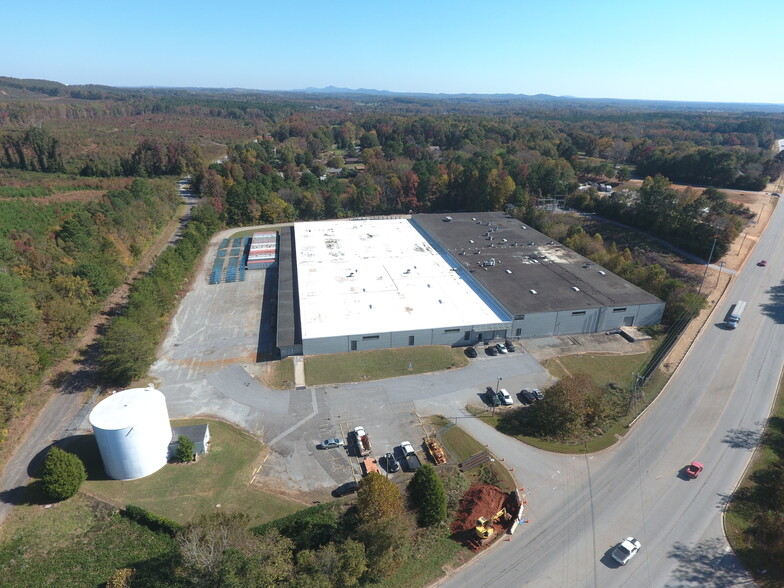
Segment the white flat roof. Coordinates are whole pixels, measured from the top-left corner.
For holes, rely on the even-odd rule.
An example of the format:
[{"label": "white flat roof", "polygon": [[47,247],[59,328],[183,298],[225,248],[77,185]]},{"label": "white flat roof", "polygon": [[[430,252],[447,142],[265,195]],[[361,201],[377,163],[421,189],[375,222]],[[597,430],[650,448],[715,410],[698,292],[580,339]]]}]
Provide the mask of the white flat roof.
[{"label": "white flat roof", "polygon": [[508,320],[491,308],[429,244],[407,219],[384,219],[296,223],[295,233],[300,309],[303,339],[359,334],[392,332],[498,323]]},{"label": "white flat roof", "polygon": [[163,405],[165,411],[165,396],[155,388],[143,388],[127,389],[113,394],[100,401],[92,410],[89,416],[89,421],[92,426],[105,430],[117,430],[138,425],[151,419],[150,413]]}]

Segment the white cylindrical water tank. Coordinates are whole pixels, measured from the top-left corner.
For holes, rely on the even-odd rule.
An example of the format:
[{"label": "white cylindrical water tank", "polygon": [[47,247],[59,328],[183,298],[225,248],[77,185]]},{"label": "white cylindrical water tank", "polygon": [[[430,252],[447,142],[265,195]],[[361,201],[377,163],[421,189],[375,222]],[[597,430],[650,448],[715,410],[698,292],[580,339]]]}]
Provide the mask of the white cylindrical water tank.
[{"label": "white cylindrical water tank", "polygon": [[167,463],[168,448],[172,435],[164,394],[151,387],[124,390],[113,394],[97,404],[91,412],[89,420],[94,432],[107,475],[113,479],[124,480],[140,478],[154,473]]}]

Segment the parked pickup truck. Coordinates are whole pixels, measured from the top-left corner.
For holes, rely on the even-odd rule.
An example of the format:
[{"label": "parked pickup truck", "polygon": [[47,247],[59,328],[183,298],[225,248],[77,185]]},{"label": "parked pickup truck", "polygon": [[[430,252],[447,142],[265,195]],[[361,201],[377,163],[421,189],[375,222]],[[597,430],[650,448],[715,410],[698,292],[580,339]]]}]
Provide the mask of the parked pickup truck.
[{"label": "parked pickup truck", "polygon": [[359,456],[365,456],[370,454],[372,449],[369,435],[367,434],[362,426],[357,426],[354,430],[355,441],[357,450]]},{"label": "parked pickup truck", "polygon": [[410,442],[406,441],[402,441],[400,446],[404,457],[405,457],[409,470],[413,472],[417,470],[421,467],[421,462],[415,452]]}]

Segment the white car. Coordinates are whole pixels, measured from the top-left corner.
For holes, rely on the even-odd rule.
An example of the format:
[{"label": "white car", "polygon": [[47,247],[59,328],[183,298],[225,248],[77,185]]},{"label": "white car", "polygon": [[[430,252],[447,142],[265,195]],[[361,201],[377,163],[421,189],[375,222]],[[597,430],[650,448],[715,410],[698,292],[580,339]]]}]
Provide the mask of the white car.
[{"label": "white car", "polygon": [[612,552],[612,558],[622,565],[624,565],[637,554],[641,547],[641,543],[633,537],[628,537],[621,542]]},{"label": "white car", "polygon": [[507,354],[508,352],[507,348],[502,344],[500,343],[495,345],[496,350],[501,354]]},{"label": "white car", "polygon": [[506,389],[500,389],[498,393],[499,399],[504,405],[509,406],[513,404],[513,400],[511,396]]}]

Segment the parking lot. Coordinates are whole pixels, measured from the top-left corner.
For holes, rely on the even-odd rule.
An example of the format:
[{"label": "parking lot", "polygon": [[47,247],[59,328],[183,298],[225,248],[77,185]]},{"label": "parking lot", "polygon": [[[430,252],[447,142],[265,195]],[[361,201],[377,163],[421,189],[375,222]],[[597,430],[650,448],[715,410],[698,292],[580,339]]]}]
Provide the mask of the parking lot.
[{"label": "parking lot", "polygon": [[[213,242],[190,292],[183,298],[151,372],[157,387],[166,395],[170,418],[213,416],[232,423],[263,441],[270,449],[254,480],[271,490],[301,498],[319,498],[360,473],[358,460],[342,449],[318,449],[319,442],[331,437],[345,438],[354,427],[362,424],[371,437],[374,458],[379,458],[407,439],[420,451],[425,430],[420,419],[434,414],[451,418],[470,417],[465,405],[487,406],[484,390],[500,385],[508,390],[518,405],[517,393],[523,388],[545,388],[551,378],[534,357],[579,343],[573,338],[532,341],[531,355],[521,345],[516,352],[491,358],[480,347],[478,356],[465,368],[378,381],[315,387],[299,390],[270,390],[260,382],[264,364],[258,360],[269,356],[269,342],[274,340],[274,321],[263,304],[264,293],[273,291],[264,271],[247,271],[243,282],[209,285],[206,279],[220,235]],[[401,471],[390,477],[401,479],[408,474]],[[593,336],[601,340],[610,341],[606,336]]]}]

